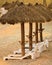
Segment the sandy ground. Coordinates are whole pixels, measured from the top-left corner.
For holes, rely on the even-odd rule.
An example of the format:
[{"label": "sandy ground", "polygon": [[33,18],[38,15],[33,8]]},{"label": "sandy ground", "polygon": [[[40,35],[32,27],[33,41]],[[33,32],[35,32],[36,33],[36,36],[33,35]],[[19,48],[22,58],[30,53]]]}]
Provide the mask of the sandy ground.
[{"label": "sandy ground", "polygon": [[[13,60],[3,61],[3,57],[10,53],[13,53],[10,51],[13,51],[11,47],[11,50],[7,48],[7,47],[1,50],[0,48],[0,53],[2,53],[0,59],[0,65],[52,65],[52,41],[49,46],[48,51],[43,52],[41,55],[41,57],[35,60],[30,59],[18,60]],[[6,51],[6,49],[7,49],[7,50]]]},{"label": "sandy ground", "polygon": [[[52,65],[52,42],[50,42],[49,46],[48,51],[42,53],[40,58],[39,58],[35,60],[30,59],[18,60],[13,60],[3,61],[3,57],[7,56],[9,54],[13,53],[13,51],[19,49],[20,47],[20,43],[18,42],[20,39],[20,34],[21,36],[20,31],[20,24],[17,24],[13,26],[14,25],[7,25],[9,24],[3,25],[0,24],[0,65]],[[44,39],[46,38],[51,39],[52,39],[52,28],[51,30],[52,26],[52,22],[48,23],[43,24],[43,26],[45,29],[43,33]],[[25,25],[25,30],[26,28],[25,32],[27,32],[24,34],[28,34],[29,31],[27,30],[29,30],[28,27],[30,25],[26,24]],[[34,27],[33,27],[33,31],[34,31]],[[26,40],[28,40],[27,37]],[[34,26],[35,24],[32,25]]]}]

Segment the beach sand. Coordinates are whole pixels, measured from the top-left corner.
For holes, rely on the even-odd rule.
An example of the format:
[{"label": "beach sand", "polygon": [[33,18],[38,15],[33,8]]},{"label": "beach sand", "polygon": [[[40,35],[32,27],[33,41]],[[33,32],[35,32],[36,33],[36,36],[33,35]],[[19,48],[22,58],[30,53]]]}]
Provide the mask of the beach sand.
[{"label": "beach sand", "polygon": [[[48,51],[43,52],[41,55],[41,57],[35,60],[30,59],[18,60],[11,60],[5,61],[2,59],[6,56],[8,56],[8,55],[13,53],[13,51],[17,50],[21,47],[19,42],[17,41],[21,40],[20,37],[21,39],[20,34],[21,36],[20,31],[21,33],[20,28],[20,24],[15,24],[14,26],[12,25],[7,25],[9,24],[3,25],[0,24],[0,65],[52,65],[52,42],[49,42],[49,46]],[[43,26],[45,29],[43,33],[44,40],[45,38],[52,39],[52,22],[49,23],[47,23],[43,24]],[[25,35],[28,34],[29,30],[28,28],[29,26],[26,22],[25,26],[25,30],[26,28],[25,33],[26,31]],[[35,29],[34,28],[36,27],[33,27],[33,32]],[[25,39],[28,40],[28,38]],[[35,25],[34,23],[33,26]],[[33,38],[33,40],[34,40],[34,39]]]}]

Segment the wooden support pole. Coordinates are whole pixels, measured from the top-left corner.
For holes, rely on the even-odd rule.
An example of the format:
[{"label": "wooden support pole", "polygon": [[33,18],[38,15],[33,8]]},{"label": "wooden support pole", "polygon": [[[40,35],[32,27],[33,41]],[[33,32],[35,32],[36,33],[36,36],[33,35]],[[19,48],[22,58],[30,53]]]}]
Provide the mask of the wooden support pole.
[{"label": "wooden support pole", "polygon": [[40,39],[41,43],[43,40],[43,36],[42,31],[43,33],[42,27],[42,23],[40,23]]},{"label": "wooden support pole", "polygon": [[29,23],[29,49],[31,52],[32,48],[32,23]]},{"label": "wooden support pole", "polygon": [[35,23],[35,42],[38,43],[38,23]]},{"label": "wooden support pole", "polygon": [[21,46],[22,56],[26,55],[25,54],[25,32],[24,27],[24,23],[21,23]]}]

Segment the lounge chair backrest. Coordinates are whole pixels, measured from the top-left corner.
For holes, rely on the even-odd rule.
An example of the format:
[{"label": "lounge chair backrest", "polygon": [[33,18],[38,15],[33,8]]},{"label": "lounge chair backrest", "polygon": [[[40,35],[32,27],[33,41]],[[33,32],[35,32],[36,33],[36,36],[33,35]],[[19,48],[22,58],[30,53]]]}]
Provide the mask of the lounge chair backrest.
[{"label": "lounge chair backrest", "polygon": [[49,41],[46,39],[44,42],[44,44],[47,46],[45,47],[49,47]]}]

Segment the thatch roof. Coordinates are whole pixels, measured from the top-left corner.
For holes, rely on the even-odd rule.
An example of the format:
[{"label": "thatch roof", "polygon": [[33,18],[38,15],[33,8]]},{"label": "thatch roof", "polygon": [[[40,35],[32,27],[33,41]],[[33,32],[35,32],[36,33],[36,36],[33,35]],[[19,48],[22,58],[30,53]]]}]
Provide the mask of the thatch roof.
[{"label": "thatch roof", "polygon": [[51,2],[48,6],[49,9],[52,9],[52,4]]},{"label": "thatch roof", "polygon": [[6,2],[1,6],[4,7],[10,4],[11,3]]},{"label": "thatch roof", "polygon": [[35,4],[37,5],[33,6],[31,4],[27,5],[32,8],[33,9],[34,9],[38,12],[39,12],[40,15],[44,17],[47,22],[51,20],[52,20],[52,13],[51,15],[52,12],[49,10],[44,6],[40,4]]},{"label": "thatch roof", "polygon": [[23,4],[22,2],[19,6],[15,6],[15,7],[10,9],[8,13],[4,15],[0,18],[0,22],[3,23],[7,23],[5,22],[12,24],[14,24],[20,22],[20,23],[23,22],[44,22],[45,20],[46,19],[39,14],[39,13],[34,10],[33,10],[29,7],[28,6]]},{"label": "thatch roof", "polygon": [[37,5],[35,5],[35,8],[36,6],[40,14],[41,13],[47,20],[48,22],[50,18],[51,21],[52,19],[52,11],[51,11],[47,8],[41,4]]},{"label": "thatch roof", "polygon": [[18,1],[14,2],[10,3],[6,2],[1,6],[8,10],[13,7],[15,7],[15,5],[19,5],[21,3]]}]

